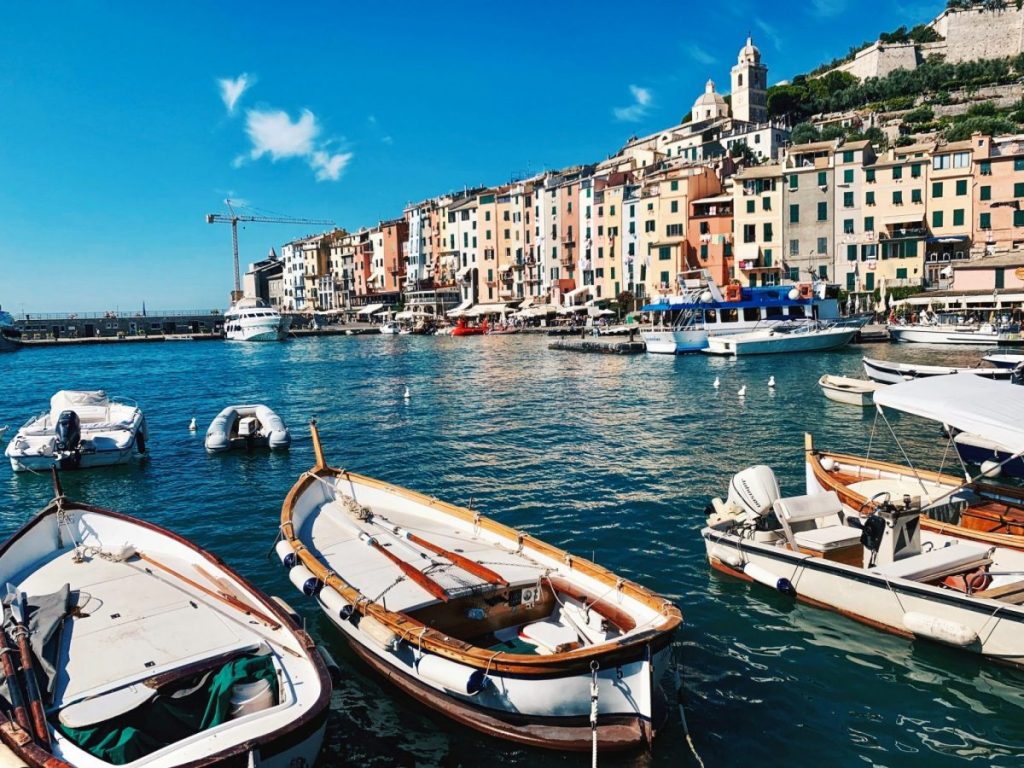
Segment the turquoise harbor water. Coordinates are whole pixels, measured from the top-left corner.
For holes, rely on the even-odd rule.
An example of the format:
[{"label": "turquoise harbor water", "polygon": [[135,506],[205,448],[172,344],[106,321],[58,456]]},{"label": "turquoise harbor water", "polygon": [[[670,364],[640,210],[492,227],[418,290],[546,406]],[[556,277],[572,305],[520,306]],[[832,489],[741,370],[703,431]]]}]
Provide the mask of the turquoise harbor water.
[{"label": "turquoise harbor water", "polygon": [[[823,399],[815,381],[824,372],[859,375],[860,355],[976,364],[982,351],[870,346],[817,356],[743,359],[593,356],[547,351],[545,337],[443,338],[374,336],[296,340],[283,344],[174,343],[30,350],[0,357],[0,424],[19,425],[59,388],[100,388],[137,399],[149,419],[151,458],[143,465],[65,475],[68,495],[165,524],[218,554],[253,581],[301,610],[311,630],[343,664],[345,680],[335,693],[323,765],[572,766],[589,764],[589,756],[537,752],[476,735],[402,698],[348,654],[334,631],[266,557],[276,533],[281,502],[298,475],[313,463],[306,419],[317,416],[330,462],[459,503],[595,560],[674,599],[683,610],[683,672],[688,725],[706,765],[880,765],[884,766],[1019,765],[1024,754],[1024,673],[932,645],[905,641],[708,571],[699,532],[710,496],[723,495],[731,474],[755,462],[773,465],[787,494],[803,493],[802,433],[809,428],[822,446],[863,451],[872,428],[871,415]],[[207,423],[226,403],[264,401],[284,417],[296,437],[290,454],[206,455],[201,442]],[[13,474],[6,460],[0,470],[0,534],[8,535],[51,497],[47,478]],[[600,758],[603,766],[675,766],[691,764],[677,715],[646,754]],[[907,420],[902,424],[916,456],[939,449],[937,429]],[[875,440],[895,459],[897,450],[881,430]],[[198,435],[186,431],[193,414],[201,422]],[[765,386],[770,374],[779,382],[774,395]],[[749,388],[744,402],[735,393],[743,382]]]}]

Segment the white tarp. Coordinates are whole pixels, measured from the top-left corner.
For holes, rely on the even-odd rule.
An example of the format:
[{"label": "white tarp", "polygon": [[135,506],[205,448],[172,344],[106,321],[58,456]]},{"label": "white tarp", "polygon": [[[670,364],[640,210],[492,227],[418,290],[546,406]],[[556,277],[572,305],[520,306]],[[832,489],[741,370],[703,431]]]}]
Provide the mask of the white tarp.
[{"label": "white tarp", "polygon": [[1003,446],[1013,454],[1024,452],[1024,386],[986,379],[968,372],[950,375],[926,377],[881,388],[873,394],[875,404],[935,421],[964,432],[973,433]]},{"label": "white tarp", "polygon": [[357,315],[370,315],[374,314],[385,307],[383,304],[371,304],[364,307],[357,312]]}]

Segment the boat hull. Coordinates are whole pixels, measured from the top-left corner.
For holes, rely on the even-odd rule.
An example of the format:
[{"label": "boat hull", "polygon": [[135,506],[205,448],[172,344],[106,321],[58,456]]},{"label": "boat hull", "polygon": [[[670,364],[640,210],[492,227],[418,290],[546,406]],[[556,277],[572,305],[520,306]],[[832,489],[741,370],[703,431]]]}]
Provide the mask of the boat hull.
[{"label": "boat hull", "polygon": [[78,463],[73,466],[67,465],[61,457],[47,456],[9,455],[11,466],[15,472],[46,472],[55,467],[62,470],[73,469],[90,469],[122,465],[131,463],[137,457],[141,459],[144,454],[139,454],[133,446],[122,450],[102,451],[81,454]]},{"label": "boat hull", "polygon": [[849,343],[860,328],[832,329],[818,332],[785,334],[769,332],[746,338],[742,335],[736,336],[716,337],[709,339],[708,346],[704,351],[709,354],[726,355],[746,355],[825,351],[843,346]]},{"label": "boat hull", "polygon": [[863,366],[866,376],[873,381],[886,384],[897,383],[922,377],[960,373],[968,373],[994,379],[1008,380],[1012,372],[1010,369],[998,368],[960,368],[900,363],[863,358]]},{"label": "boat hull", "polygon": [[889,325],[888,329],[892,342],[935,344],[946,345],[950,344],[961,345],[997,345],[999,341],[999,335],[996,331],[986,332],[973,329],[962,329],[955,326],[950,327],[936,326],[911,326]]},{"label": "boat hull", "polygon": [[288,322],[282,319],[277,321],[243,326],[240,330],[228,332],[225,338],[230,341],[255,342],[273,342],[286,340],[288,332]]},{"label": "boat hull", "polygon": [[1024,361],[1024,355],[1018,354],[998,354],[995,353],[986,355],[982,360],[993,365],[998,368],[1012,369]]},{"label": "boat hull", "polygon": [[665,329],[667,330],[650,330],[641,332],[641,337],[645,343],[647,352],[655,354],[683,354],[702,351],[708,344],[708,333],[704,330],[685,329],[675,330]]},{"label": "boat hull", "polygon": [[819,385],[825,397],[835,402],[861,407],[870,407],[873,403],[873,394],[879,385],[872,382],[833,376],[823,375],[819,380]]}]

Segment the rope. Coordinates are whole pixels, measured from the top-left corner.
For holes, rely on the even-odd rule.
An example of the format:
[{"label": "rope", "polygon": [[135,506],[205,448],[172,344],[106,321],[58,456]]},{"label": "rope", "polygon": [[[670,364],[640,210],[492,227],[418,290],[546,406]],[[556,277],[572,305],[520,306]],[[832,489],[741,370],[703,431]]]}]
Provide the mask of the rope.
[{"label": "rope", "polygon": [[592,673],[592,677],[590,689],[591,703],[590,721],[592,732],[592,768],[597,768],[598,764],[598,727],[599,693],[597,676],[600,664],[596,660],[592,660],[590,667]]},{"label": "rope", "polygon": [[678,650],[680,646],[677,644],[674,649],[673,654],[674,681],[676,688],[678,709],[686,740],[692,755],[700,768],[704,768],[704,763],[697,750],[691,736],[685,714],[683,695],[683,689]]}]

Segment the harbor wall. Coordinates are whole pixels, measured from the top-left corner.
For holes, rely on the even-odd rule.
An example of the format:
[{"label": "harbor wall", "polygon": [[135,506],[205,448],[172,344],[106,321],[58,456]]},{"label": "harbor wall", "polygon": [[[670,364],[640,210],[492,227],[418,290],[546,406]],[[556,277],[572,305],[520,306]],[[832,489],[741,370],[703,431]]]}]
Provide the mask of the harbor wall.
[{"label": "harbor wall", "polygon": [[223,331],[224,317],[217,311],[184,310],[159,312],[135,313],[66,313],[28,314],[15,319],[15,325],[21,330],[25,340],[107,338],[159,335],[202,334],[219,334]]}]

